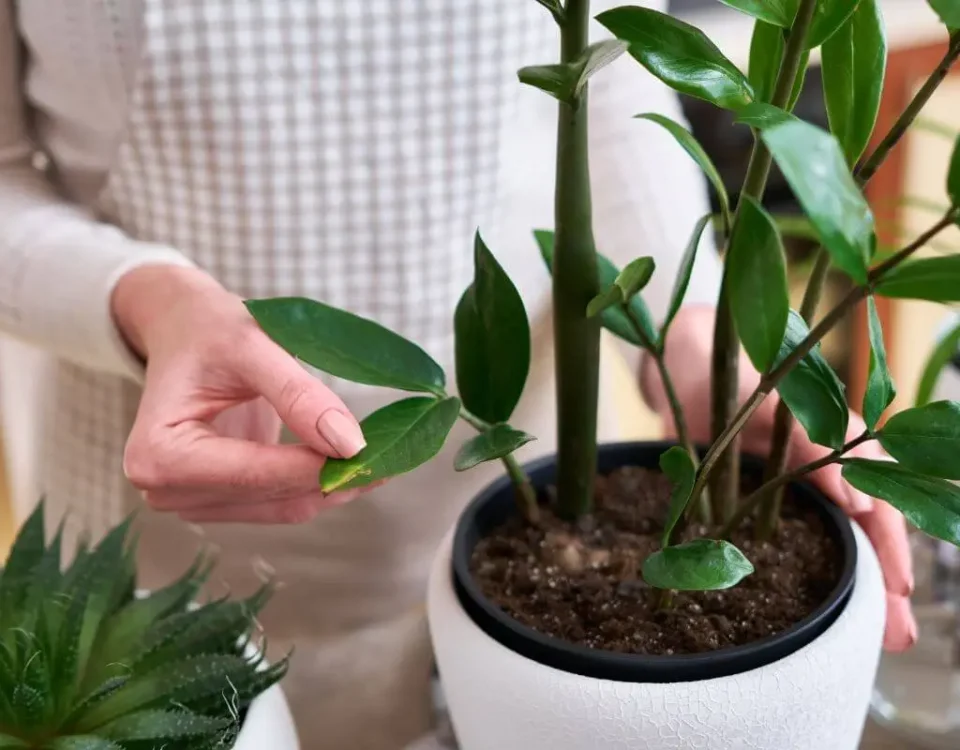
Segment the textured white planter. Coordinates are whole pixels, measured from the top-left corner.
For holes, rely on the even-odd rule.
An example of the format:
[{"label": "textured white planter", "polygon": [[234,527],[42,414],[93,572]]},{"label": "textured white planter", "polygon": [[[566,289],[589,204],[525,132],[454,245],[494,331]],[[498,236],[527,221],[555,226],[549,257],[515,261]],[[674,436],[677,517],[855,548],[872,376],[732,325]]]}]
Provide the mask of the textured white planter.
[{"label": "textured white planter", "polygon": [[844,610],[823,635],[791,655],[765,667],[727,677],[696,682],[638,684],[585,677],[546,666],[509,650],[480,629],[464,610],[454,591],[451,560],[453,532],[444,541],[432,569],[428,597],[429,622],[445,697],[462,750],[696,750],[856,750],[864,724],[881,648],[886,601],[879,563],[864,533],[854,526],[858,555],[853,593]]},{"label": "textured white planter", "polygon": [[279,685],[275,685],[256,698],[249,707],[244,723],[233,750],[300,750],[294,723],[287,701]]}]

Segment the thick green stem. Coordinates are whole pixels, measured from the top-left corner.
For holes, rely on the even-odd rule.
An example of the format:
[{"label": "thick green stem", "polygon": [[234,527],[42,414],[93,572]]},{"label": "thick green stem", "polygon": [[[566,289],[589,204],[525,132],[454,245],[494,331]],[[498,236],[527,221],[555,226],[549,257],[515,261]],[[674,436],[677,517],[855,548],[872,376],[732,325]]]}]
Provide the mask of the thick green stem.
[{"label": "thick green stem", "polygon": [[[727,428],[738,401],[739,375],[739,348],[724,275],[719,299],[715,328],[711,378],[712,390],[712,437],[715,443]],[[785,48],[771,104],[785,109],[789,103],[804,58],[805,41],[816,7],[816,0],[802,0]],[[740,472],[739,440],[734,438],[717,457],[715,473],[710,485],[715,517],[727,519],[736,511],[739,490]],[[760,138],[756,138],[746,173],[742,194],[760,201],[763,197],[772,163],[772,156]],[[734,220],[734,233],[739,216],[740,202]]]},{"label": "thick green stem", "polygon": [[[575,518],[591,511],[593,483],[596,469],[600,330],[599,319],[586,316],[587,303],[599,292],[596,255],[593,234],[588,155],[587,93],[585,89],[576,106],[559,103],[555,208],[555,243],[553,273],[553,293],[558,411],[558,512],[568,518]],[[588,45],[589,0],[568,0],[564,9],[561,36],[562,61],[567,64],[577,59]]]}]

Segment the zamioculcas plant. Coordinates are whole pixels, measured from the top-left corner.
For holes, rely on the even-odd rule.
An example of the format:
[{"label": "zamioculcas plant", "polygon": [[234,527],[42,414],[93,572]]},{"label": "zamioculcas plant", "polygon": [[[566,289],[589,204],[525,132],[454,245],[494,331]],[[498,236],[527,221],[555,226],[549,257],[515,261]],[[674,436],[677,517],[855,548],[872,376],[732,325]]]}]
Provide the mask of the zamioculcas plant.
[{"label": "zamioculcas plant", "polygon": [[269,585],[245,601],[218,600],[192,607],[211,569],[206,559],[198,559],[182,578],[167,588],[139,597],[135,592],[135,543],[131,540],[129,522],[116,527],[93,550],[82,546],[69,566],[61,566],[62,529],[49,544],[45,540],[42,502],[20,531],[0,577],[0,749],[9,750],[227,750],[233,746],[250,702],[285,675],[286,660],[266,668],[259,650],[250,648],[257,614],[271,594]]}]

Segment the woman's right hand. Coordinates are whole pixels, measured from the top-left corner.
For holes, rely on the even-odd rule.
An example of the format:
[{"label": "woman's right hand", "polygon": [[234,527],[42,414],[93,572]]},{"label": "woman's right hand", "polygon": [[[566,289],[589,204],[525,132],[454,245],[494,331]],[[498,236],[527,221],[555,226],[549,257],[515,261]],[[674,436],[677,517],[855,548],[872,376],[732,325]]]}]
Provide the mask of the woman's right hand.
[{"label": "woman's right hand", "polygon": [[[116,324],[131,348],[147,362],[143,397],[124,453],[124,471],[130,481],[145,493],[148,504],[156,510],[175,513],[191,522],[303,523],[324,508],[351,500],[357,492],[323,496],[317,480],[326,457],[351,458],[366,445],[359,424],[340,399],[262,332],[239,299],[201,270],[166,265],[138,267],[124,275],[116,285],[110,304]],[[303,441],[296,445],[277,445],[282,422]]]}]

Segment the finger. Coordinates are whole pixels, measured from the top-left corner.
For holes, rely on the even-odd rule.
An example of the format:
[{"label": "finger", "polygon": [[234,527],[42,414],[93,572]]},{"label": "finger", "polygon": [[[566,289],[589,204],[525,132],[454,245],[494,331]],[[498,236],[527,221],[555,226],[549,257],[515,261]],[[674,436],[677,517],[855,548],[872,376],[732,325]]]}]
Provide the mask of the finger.
[{"label": "finger", "polygon": [[872,512],[859,516],[857,520],[869,538],[878,556],[884,576],[885,587],[890,594],[907,597],[911,595],[914,589],[914,578],[907,526],[901,513],[885,502],[877,501]]},{"label": "finger", "polygon": [[918,630],[916,621],[912,612],[909,598],[888,593],[886,599],[887,613],[883,644],[885,650],[895,653],[905,651],[915,644],[918,638]]},{"label": "finger", "polygon": [[294,525],[303,524],[313,520],[323,510],[345,504],[359,496],[360,492],[353,490],[326,496],[317,492],[295,498],[275,502],[186,510],[178,514],[182,520],[192,523],[235,523],[284,525]]},{"label": "finger", "polygon": [[319,452],[330,457],[351,458],[366,446],[360,425],[336,394],[311,375],[293,358],[266,336],[258,331],[251,344],[236,353],[242,377],[275,408],[281,419],[299,438]]},{"label": "finger", "polygon": [[132,484],[155,498],[163,498],[161,510],[179,510],[177,497],[186,502],[192,491],[207,491],[212,500],[224,505],[287,499],[311,492],[317,488],[319,474],[325,459],[307,446],[262,444],[233,438],[219,437],[208,424],[195,422],[157,431],[153,440],[134,433],[129,441],[124,456],[124,472]]}]

